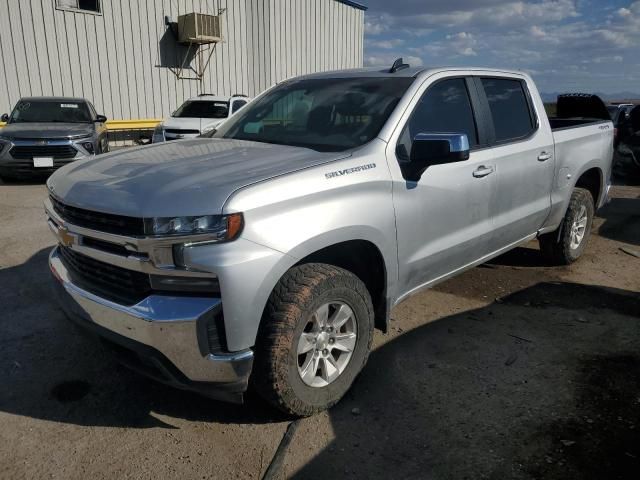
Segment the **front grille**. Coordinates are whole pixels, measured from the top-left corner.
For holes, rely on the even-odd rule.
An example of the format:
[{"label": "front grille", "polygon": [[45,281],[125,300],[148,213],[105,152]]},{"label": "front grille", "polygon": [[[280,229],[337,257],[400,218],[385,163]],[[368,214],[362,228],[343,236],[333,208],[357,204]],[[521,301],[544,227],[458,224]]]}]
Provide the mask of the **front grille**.
[{"label": "front grille", "polygon": [[52,157],[55,159],[70,159],[75,157],[78,152],[72,145],[31,145],[29,146],[14,146],[10,151],[11,156],[16,159],[32,159],[35,157]]},{"label": "front grille", "polygon": [[62,261],[69,272],[72,282],[86,290],[105,299],[124,305],[134,305],[150,295],[151,291],[149,276],[143,273],[130,270],[102,262],[82,254],[78,253],[67,247],[59,246],[58,250]]},{"label": "front grille", "polygon": [[144,236],[144,222],[142,218],[133,217],[110,214],[83,209],[66,205],[51,196],[50,197],[54,210],[66,221],[75,225],[95,230],[110,233],[126,236]]},{"label": "front grille", "polygon": [[166,129],[165,132],[167,133],[180,135],[178,134],[200,134],[200,130],[190,129],[183,129],[185,130],[177,129]]}]

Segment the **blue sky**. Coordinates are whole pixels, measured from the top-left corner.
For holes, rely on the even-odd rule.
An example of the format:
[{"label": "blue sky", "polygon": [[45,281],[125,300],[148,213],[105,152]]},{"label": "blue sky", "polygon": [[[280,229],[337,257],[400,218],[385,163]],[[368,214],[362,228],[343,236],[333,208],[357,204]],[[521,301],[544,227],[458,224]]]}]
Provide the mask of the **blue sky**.
[{"label": "blue sky", "polygon": [[524,70],[532,75],[542,92],[575,91],[614,93],[625,91],[636,92],[640,98],[640,0],[546,0],[524,1],[502,0],[361,0],[368,8],[365,17],[365,65],[390,65],[394,59],[401,56],[412,65],[443,65],[503,67]]}]

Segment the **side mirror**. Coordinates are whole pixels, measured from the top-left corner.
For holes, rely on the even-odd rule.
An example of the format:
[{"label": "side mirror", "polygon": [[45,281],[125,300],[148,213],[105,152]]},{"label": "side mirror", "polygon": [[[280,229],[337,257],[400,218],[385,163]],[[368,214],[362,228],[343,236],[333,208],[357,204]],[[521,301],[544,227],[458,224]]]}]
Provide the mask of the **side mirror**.
[{"label": "side mirror", "polygon": [[103,115],[97,115],[96,118],[96,123],[105,123],[107,121],[107,117]]},{"label": "side mirror", "polygon": [[5,113],[0,116],[0,121],[7,123],[9,119],[9,115]]},{"label": "side mirror", "polygon": [[467,135],[456,133],[419,133],[413,139],[409,161],[403,165],[403,169],[406,179],[412,181],[418,181],[424,172],[429,166],[468,160],[470,153],[470,149]]}]

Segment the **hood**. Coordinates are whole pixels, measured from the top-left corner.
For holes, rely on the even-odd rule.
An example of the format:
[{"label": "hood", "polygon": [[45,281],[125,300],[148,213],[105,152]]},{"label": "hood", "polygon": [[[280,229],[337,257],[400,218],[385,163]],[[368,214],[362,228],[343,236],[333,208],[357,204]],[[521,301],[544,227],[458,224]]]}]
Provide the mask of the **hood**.
[{"label": "hood", "polygon": [[277,176],[347,157],[351,152],[317,152],[310,149],[245,141],[221,139],[196,138],[128,149],[101,155],[92,159],[73,162],[58,170],[47,182],[49,190],[64,203],[81,208],[134,217],[191,216],[221,213],[224,204],[230,195],[239,188]]},{"label": "hood", "polygon": [[54,123],[27,122],[23,123],[14,123],[8,124],[0,130],[0,136],[12,139],[63,139],[87,137],[93,135],[95,126],[88,123]]},{"label": "hood", "polygon": [[224,119],[200,118],[178,117],[169,117],[162,122],[165,129],[182,129],[180,130],[191,129],[201,131],[205,128],[211,126],[216,126],[221,123]]}]

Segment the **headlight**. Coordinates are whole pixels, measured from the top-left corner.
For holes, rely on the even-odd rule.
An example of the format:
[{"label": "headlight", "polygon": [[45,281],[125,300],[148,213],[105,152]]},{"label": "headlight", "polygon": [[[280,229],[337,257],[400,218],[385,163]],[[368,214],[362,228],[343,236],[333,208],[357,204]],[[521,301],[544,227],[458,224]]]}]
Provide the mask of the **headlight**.
[{"label": "headlight", "polygon": [[145,230],[147,234],[157,236],[177,236],[206,234],[214,237],[206,240],[220,242],[233,240],[240,234],[243,224],[243,219],[242,214],[238,213],[227,215],[216,215],[150,218],[145,220]]}]

